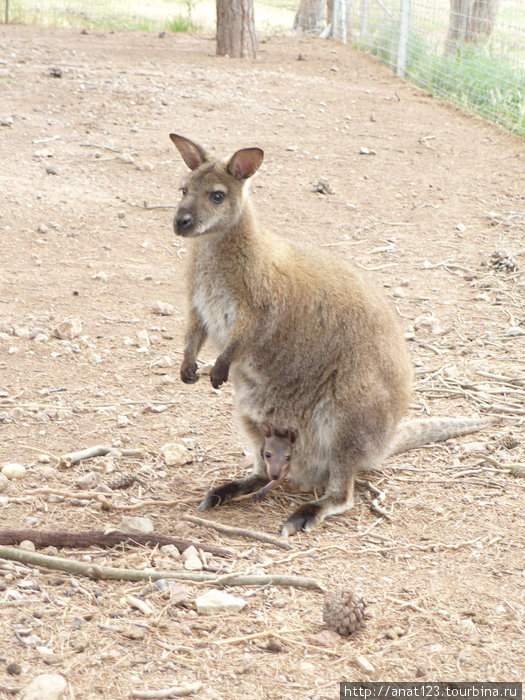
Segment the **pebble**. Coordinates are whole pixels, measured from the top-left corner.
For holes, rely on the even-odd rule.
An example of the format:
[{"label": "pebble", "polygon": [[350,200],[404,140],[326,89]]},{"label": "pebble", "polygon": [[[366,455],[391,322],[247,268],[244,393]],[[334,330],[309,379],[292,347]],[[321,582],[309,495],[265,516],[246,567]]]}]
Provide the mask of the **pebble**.
[{"label": "pebble", "polygon": [[82,324],[80,318],[73,317],[73,318],[62,320],[53,330],[53,335],[59,339],[64,340],[70,340],[79,336],[82,332]]},{"label": "pebble", "polygon": [[375,668],[367,658],[361,655],[356,657],[355,662],[356,665],[359,669],[368,674],[371,674],[375,672]]},{"label": "pebble", "polygon": [[153,314],[163,315],[166,316],[170,316],[174,314],[174,308],[171,304],[161,301],[155,301],[152,306],[151,310]]},{"label": "pebble", "polygon": [[197,571],[202,570],[203,566],[202,560],[200,558],[197,550],[192,544],[181,554],[181,558],[184,563],[184,568],[191,571]]},{"label": "pebble", "polygon": [[154,525],[150,518],[137,516],[123,516],[119,526],[120,531],[133,534],[151,534],[154,530]]},{"label": "pebble", "polygon": [[183,443],[166,443],[161,447],[160,452],[167,466],[181,466],[193,462],[193,457],[191,453]]},{"label": "pebble", "polygon": [[228,611],[237,612],[243,609],[247,603],[243,599],[217,589],[212,589],[202,595],[197,597],[195,601],[198,614],[208,614],[220,611]]},{"label": "pebble", "polygon": [[22,540],[19,545],[19,549],[30,552],[34,552],[36,551],[36,547],[34,543],[30,540]]},{"label": "pebble", "polygon": [[18,463],[8,463],[2,468],[1,473],[3,476],[10,480],[15,479],[23,479],[26,475],[26,468],[22,465]]},{"label": "pebble", "polygon": [[67,683],[64,677],[58,674],[41,674],[34,679],[24,691],[20,700],[62,700],[67,687]]},{"label": "pebble", "polygon": [[137,345],[139,349],[146,350],[150,347],[150,342],[149,335],[147,330],[142,330],[137,332]]}]

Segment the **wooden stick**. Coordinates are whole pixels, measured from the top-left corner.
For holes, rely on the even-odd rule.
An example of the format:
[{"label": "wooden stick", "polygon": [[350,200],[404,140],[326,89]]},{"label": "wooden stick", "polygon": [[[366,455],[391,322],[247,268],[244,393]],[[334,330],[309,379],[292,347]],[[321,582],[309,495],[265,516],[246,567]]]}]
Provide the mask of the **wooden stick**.
[{"label": "wooden stick", "polygon": [[245,537],[272,544],[283,549],[292,549],[292,545],[284,539],[280,539],[265,533],[229,526],[200,518],[196,516],[185,514],[180,519],[187,521],[214,529],[219,532],[236,536]]},{"label": "wooden stick", "polygon": [[228,557],[234,554],[233,550],[208,545],[198,542],[194,542],[180,538],[175,538],[163,535],[149,534],[132,534],[116,530],[107,532],[101,531],[83,531],[79,532],[49,531],[27,529],[21,530],[13,529],[9,530],[0,530],[0,545],[13,545],[18,544],[24,540],[30,540],[38,547],[54,546],[59,547],[81,547],[94,546],[113,547],[121,543],[132,545],[156,545],[160,546],[171,544],[175,546],[181,553],[191,545],[196,548],[220,557]]},{"label": "wooden stick", "polygon": [[110,446],[99,445],[60,456],[59,466],[64,467],[70,467],[79,462],[88,459],[99,456],[103,456],[113,451],[118,452],[124,456],[141,457],[145,454],[144,450],[138,449],[118,449]]},{"label": "wooden stick", "polygon": [[267,585],[288,586],[317,590],[324,590],[315,580],[295,576],[251,575],[236,575],[232,574],[219,579],[213,574],[206,572],[193,572],[163,571],[156,569],[135,570],[100,566],[89,563],[49,556],[5,546],[0,546],[0,559],[12,560],[40,567],[59,570],[97,580],[111,580],[134,581],[168,579],[182,580],[193,582],[209,582],[210,584],[234,586],[238,585],[247,586],[263,586]]},{"label": "wooden stick", "polygon": [[199,692],[202,687],[202,683],[198,681],[194,683],[186,683],[168,688],[157,690],[131,690],[131,695],[133,698],[137,698],[145,700],[155,700],[174,697],[188,696],[188,695]]}]

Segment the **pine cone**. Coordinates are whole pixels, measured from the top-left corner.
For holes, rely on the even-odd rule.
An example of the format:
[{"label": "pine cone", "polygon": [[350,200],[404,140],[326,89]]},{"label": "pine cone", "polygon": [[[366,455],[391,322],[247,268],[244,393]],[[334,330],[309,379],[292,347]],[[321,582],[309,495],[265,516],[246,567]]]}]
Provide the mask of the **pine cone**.
[{"label": "pine cone", "polygon": [[365,626],[364,618],[364,614],[366,603],[363,598],[355,594],[347,588],[340,588],[330,592],[326,597],[323,606],[323,620],[327,627],[343,636],[348,636]]},{"label": "pine cone", "polygon": [[518,439],[514,436],[512,432],[510,432],[504,436],[500,439],[500,443],[505,449],[511,450],[518,446],[520,443]]},{"label": "pine cone", "polygon": [[133,485],[136,479],[134,475],[129,473],[124,473],[117,476],[108,483],[109,488],[113,490],[118,489],[126,489]]}]

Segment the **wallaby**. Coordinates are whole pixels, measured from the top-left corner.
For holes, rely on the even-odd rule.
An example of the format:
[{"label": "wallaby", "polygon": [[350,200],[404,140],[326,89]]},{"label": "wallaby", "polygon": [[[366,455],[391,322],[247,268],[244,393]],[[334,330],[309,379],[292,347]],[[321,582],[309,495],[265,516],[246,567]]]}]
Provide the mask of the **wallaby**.
[{"label": "wallaby", "polygon": [[342,513],[352,506],[355,474],[378,466],[386,456],[424,443],[479,429],[491,421],[458,422],[464,427],[456,431],[447,419],[416,422],[413,433],[408,422],[397,435],[398,425],[408,409],[413,375],[399,321],[386,299],[359,270],[317,249],[313,252],[262,229],[253,210],[247,186],[264,159],[261,148],[241,148],[225,163],[213,158],[202,147],[179,135],[169,134],[191,172],[182,186],[182,199],[174,220],[175,233],[189,239],[188,317],[181,373],[182,382],[193,383],[199,378],[196,359],[208,335],[220,351],[211,372],[211,383],[216,389],[231,377],[235,388],[235,410],[243,433],[253,447],[254,463],[252,475],[210,490],[198,508],[204,511],[236,496],[258,491],[271,481],[262,452],[260,426],[266,422],[282,435],[290,430],[297,434],[288,478],[302,490],[325,489],[322,496],[297,508],[281,527],[283,536],[310,530],[328,516]]},{"label": "wallaby", "polygon": [[294,431],[289,430],[282,434],[277,432],[269,425],[263,423],[261,430],[264,440],[260,452],[266,466],[267,477],[269,482],[253,494],[253,500],[258,501],[263,500],[268,492],[273,489],[285,479],[289,473],[294,442],[297,436]]}]

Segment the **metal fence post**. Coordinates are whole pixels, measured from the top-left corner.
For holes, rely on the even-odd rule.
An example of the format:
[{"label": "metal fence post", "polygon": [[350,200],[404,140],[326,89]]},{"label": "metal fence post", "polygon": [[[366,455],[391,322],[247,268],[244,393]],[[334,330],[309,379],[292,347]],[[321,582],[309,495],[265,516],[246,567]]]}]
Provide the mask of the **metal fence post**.
[{"label": "metal fence post", "polygon": [[397,68],[396,72],[398,76],[402,77],[405,75],[407,54],[407,48],[409,33],[411,0],[401,0],[400,26],[397,62]]},{"label": "metal fence post", "polygon": [[341,41],[346,44],[347,40],[346,21],[346,5],[345,0],[334,0],[332,12],[332,37]]},{"label": "metal fence post", "polygon": [[367,25],[368,23],[368,0],[361,0],[360,5],[360,43],[365,44],[366,37],[368,29]]}]

